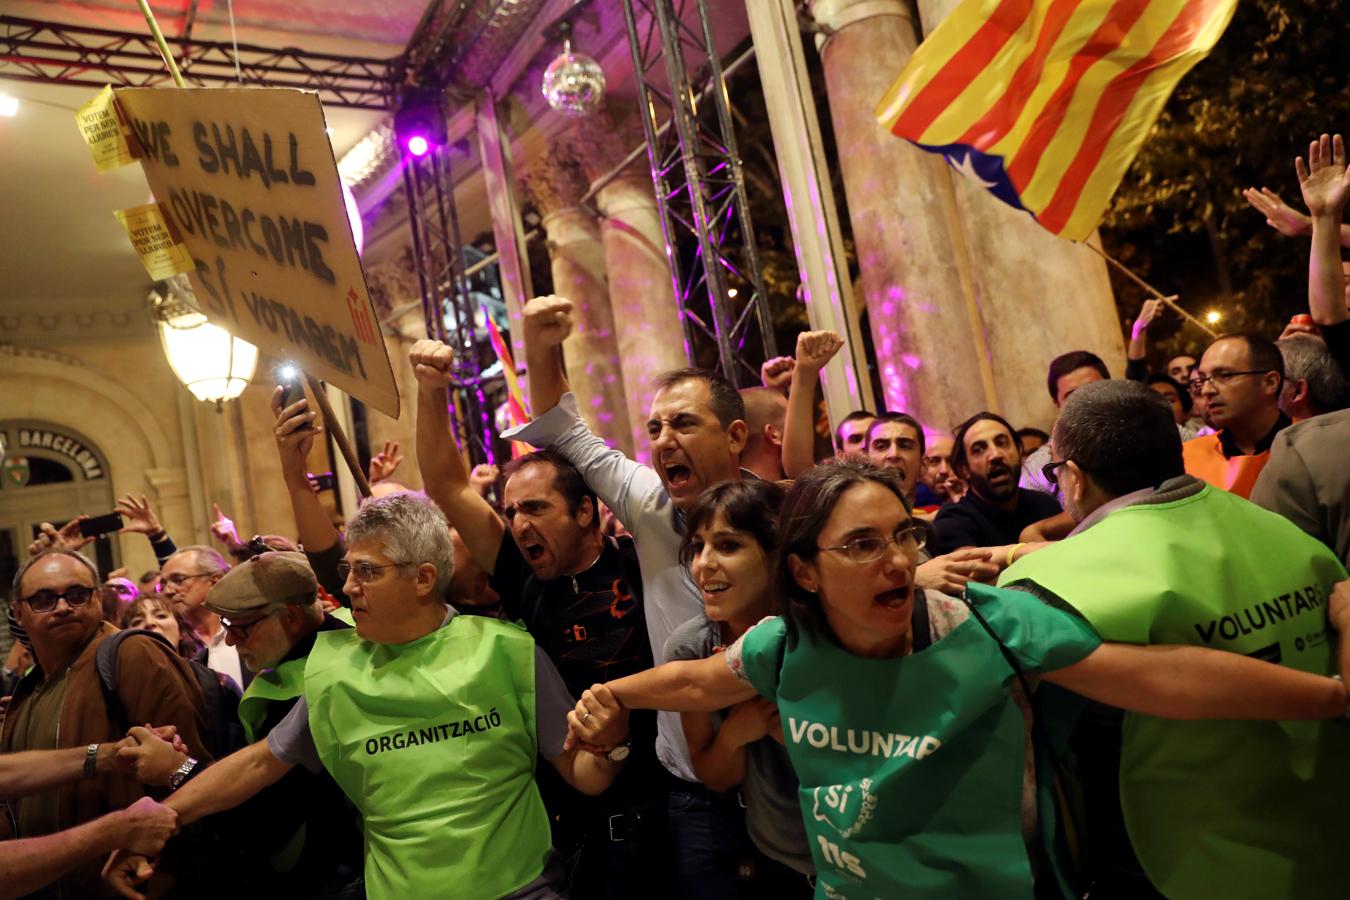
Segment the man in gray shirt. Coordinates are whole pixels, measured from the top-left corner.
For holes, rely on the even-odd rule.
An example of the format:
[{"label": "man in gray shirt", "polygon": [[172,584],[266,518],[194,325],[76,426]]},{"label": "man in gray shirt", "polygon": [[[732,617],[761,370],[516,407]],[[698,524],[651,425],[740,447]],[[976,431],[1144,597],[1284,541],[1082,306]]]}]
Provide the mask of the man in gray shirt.
[{"label": "man in gray shirt", "polygon": [[[703,601],[680,558],[684,513],[708,486],[742,477],[738,459],[748,437],[743,401],[734,387],[716,373],[695,369],[678,370],[659,377],[648,426],[651,467],[629,459],[591,432],[579,414],[561,365],[561,344],[572,330],[572,302],[558,297],[538,297],[527,302],[522,317],[532,406],[541,412],[530,424],[504,433],[504,437],[555,450],[580,471],[589,486],[634,537],[642,574],[647,629],[655,663],[665,662],[662,652],[672,632],[687,620],[703,616]],[[665,712],[658,714],[657,754],[664,766],[681,780],[696,783],[678,714]]]}]

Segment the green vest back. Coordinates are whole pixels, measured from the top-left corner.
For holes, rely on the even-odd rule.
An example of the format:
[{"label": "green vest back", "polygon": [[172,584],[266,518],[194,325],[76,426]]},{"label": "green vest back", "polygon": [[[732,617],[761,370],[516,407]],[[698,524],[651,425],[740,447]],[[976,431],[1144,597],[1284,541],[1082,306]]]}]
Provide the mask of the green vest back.
[{"label": "green vest back", "polygon": [[[1168,503],[1129,506],[1116,511],[1080,534],[1023,558],[1003,573],[1001,586],[1030,580],[1081,612],[1105,640],[1141,644],[1187,644],[1236,652],[1321,675],[1335,672],[1334,638],[1328,633],[1326,601],[1333,584],[1347,576],[1333,553],[1289,522],[1230,493],[1207,486],[1196,494]],[[1347,830],[1342,822],[1350,785],[1350,732],[1343,722],[1182,722],[1126,713],[1120,771],[1121,804],[1131,842],[1150,881],[1170,898],[1319,898],[1345,895],[1342,854]]]},{"label": "green vest back", "polygon": [[548,820],[534,780],[537,746],[533,639],[520,628],[482,617],[457,615],[445,626],[412,643],[388,647],[359,639],[354,630],[320,633],[304,673],[310,729],[323,764],[362,813],[366,838],[365,887],[370,898],[415,898],[439,896],[494,899],[528,884],[542,873],[551,844]]}]

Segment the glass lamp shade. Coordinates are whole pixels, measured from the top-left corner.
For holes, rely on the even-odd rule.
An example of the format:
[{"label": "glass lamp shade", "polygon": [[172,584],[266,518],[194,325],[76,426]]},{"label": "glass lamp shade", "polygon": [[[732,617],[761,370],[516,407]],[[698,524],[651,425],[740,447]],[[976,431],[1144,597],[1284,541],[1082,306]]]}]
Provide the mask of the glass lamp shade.
[{"label": "glass lamp shade", "polygon": [[199,313],[190,313],[159,322],[161,340],[166,357],[175,375],[200,401],[217,402],[237,398],[248,385],[255,371],[258,358],[257,348],[250,343],[232,336],[222,328],[211,324]]}]

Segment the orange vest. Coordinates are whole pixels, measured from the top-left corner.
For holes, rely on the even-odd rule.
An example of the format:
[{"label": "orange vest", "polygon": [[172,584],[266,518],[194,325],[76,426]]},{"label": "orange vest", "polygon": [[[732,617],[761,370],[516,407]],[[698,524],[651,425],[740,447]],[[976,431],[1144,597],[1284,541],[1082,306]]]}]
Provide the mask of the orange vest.
[{"label": "orange vest", "polygon": [[1183,443],[1183,456],[1186,473],[1244,498],[1248,498],[1259,475],[1270,457],[1270,450],[1253,455],[1244,455],[1227,458],[1223,454],[1219,436],[1213,433]]}]

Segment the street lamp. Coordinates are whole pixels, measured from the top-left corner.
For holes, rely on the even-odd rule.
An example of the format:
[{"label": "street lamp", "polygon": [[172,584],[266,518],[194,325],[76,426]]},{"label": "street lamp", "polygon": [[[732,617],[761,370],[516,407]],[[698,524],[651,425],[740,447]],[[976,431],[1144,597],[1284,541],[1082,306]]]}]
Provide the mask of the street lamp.
[{"label": "street lamp", "polygon": [[[184,290],[189,297],[191,288],[170,281],[167,297],[157,292],[150,293],[152,312],[158,325],[164,353],[176,377],[201,401],[215,402],[218,408],[223,401],[237,398],[249,384],[257,365],[258,351],[255,346],[212,324],[184,298]],[[185,276],[175,276],[185,281]]]}]

